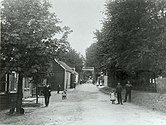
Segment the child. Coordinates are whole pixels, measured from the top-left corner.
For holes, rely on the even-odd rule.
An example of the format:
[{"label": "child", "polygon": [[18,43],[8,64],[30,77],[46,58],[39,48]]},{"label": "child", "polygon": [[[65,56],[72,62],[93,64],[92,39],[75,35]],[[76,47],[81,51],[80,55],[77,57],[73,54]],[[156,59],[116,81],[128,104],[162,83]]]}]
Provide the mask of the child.
[{"label": "child", "polygon": [[115,90],[112,90],[111,94],[110,92],[110,101],[112,101],[112,104],[115,104],[116,96]]},{"label": "child", "polygon": [[62,94],[62,100],[63,100],[67,98],[66,95],[66,91],[64,90]]}]

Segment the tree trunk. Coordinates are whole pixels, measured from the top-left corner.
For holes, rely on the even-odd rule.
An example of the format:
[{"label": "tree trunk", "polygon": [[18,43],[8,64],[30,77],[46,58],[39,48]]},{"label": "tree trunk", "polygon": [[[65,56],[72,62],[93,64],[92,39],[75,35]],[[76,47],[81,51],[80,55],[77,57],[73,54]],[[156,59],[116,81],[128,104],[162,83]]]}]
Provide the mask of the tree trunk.
[{"label": "tree trunk", "polygon": [[23,78],[23,77],[22,73],[19,73],[18,85],[17,92],[17,97],[16,108],[16,112],[20,114],[23,114],[21,113],[22,105],[22,100],[23,96],[22,87],[23,82],[22,84]]},{"label": "tree trunk", "polygon": [[[37,82],[35,83],[36,87],[36,104],[38,104],[38,86]],[[37,80],[36,79],[36,81],[37,81]]]}]

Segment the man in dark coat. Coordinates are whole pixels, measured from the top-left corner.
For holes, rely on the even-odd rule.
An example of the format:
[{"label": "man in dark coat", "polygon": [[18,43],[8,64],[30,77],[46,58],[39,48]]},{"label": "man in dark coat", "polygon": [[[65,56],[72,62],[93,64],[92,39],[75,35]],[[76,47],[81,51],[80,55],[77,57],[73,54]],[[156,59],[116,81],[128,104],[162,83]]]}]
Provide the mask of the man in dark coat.
[{"label": "man in dark coat", "polygon": [[60,84],[59,83],[57,87],[58,91],[57,89],[57,93],[58,95],[61,88]]},{"label": "man in dark coat", "polygon": [[49,85],[47,84],[46,84],[43,89],[43,92],[45,100],[45,106],[47,107],[49,105],[49,101],[51,94],[51,89]]},{"label": "man in dark coat", "polygon": [[127,80],[127,84],[125,86],[126,93],[125,94],[125,98],[124,102],[126,102],[127,101],[127,97],[129,97],[129,102],[131,102],[131,94],[132,86],[129,80],[128,82]]},{"label": "man in dark coat", "polygon": [[119,82],[116,88],[117,97],[118,103],[119,104],[123,104],[122,101],[122,94],[121,96],[122,90],[123,90],[121,85],[120,84]]}]

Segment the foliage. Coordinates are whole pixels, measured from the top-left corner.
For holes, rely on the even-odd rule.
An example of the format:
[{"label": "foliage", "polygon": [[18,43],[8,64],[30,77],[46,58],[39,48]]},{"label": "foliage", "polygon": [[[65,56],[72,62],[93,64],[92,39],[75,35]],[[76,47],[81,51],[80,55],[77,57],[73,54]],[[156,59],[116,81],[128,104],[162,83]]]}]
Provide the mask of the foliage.
[{"label": "foliage", "polygon": [[165,53],[166,48],[165,44],[166,18],[166,2],[163,0],[162,1],[156,0],[116,0],[114,1],[109,1],[105,4],[106,6],[105,14],[106,16],[105,20],[103,21],[103,25],[102,30],[95,33],[97,41],[97,46],[94,52],[98,59],[100,63],[100,67],[108,70],[113,69],[121,69],[122,71],[129,72],[135,71],[136,72],[140,70],[148,70],[154,72],[158,75],[164,72],[165,68],[166,56],[165,58],[166,51]]},{"label": "foliage", "polygon": [[[1,46],[0,50],[1,68],[1,72],[2,70],[1,76],[12,71],[16,71],[19,75],[18,83],[17,100],[16,108],[18,113],[22,112],[21,111],[22,95],[22,81],[24,76],[28,76],[33,77],[36,87],[41,79],[47,77],[49,64],[50,61],[58,57],[60,52],[66,51],[68,44],[67,37],[70,32],[69,26],[62,28],[58,26],[59,20],[55,15],[55,13],[51,13],[49,10],[51,6],[47,0],[3,0],[2,3],[1,26]],[[62,38],[58,39],[54,37],[58,33],[62,34]]]},{"label": "foliage", "polygon": [[99,66],[98,62],[99,64],[97,57],[97,43],[93,43],[93,45],[92,43],[90,47],[86,49],[86,62],[85,63],[86,67],[95,67],[95,69],[98,69],[99,68],[98,64]]},{"label": "foliage", "polygon": [[[5,67],[9,70],[13,70],[21,72],[25,75],[33,75],[34,73],[38,73],[46,75],[47,74],[48,62],[52,59],[57,57],[59,51],[66,51],[66,41],[67,35],[69,29],[63,29],[58,25],[59,21],[55,15],[55,14],[50,12],[49,9],[51,6],[47,0],[39,1],[41,0],[4,0],[2,3],[3,9],[2,7],[1,24],[2,35],[1,41],[2,39],[1,46],[1,62],[3,62],[2,69]],[[53,38],[53,36],[58,33],[63,33],[62,38],[60,39]]]},{"label": "foliage", "polygon": [[75,50],[71,48],[70,48],[67,53],[64,54],[62,59],[61,60],[65,62],[65,63],[71,67],[74,67],[76,71],[76,72],[80,73],[82,69],[83,65],[83,57]]}]

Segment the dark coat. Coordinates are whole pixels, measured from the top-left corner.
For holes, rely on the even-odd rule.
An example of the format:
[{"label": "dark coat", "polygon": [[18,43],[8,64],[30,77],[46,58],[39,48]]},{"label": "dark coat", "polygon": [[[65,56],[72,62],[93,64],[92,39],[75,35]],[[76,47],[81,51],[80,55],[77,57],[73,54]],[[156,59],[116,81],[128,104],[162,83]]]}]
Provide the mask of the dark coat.
[{"label": "dark coat", "polygon": [[132,85],[129,83],[128,82],[125,86],[126,91],[129,92],[132,90]]},{"label": "dark coat", "polygon": [[122,91],[123,90],[121,85],[117,85],[116,89],[116,93],[121,93]]},{"label": "dark coat", "polygon": [[57,87],[59,91],[61,87],[59,83],[57,86]]},{"label": "dark coat", "polygon": [[50,86],[44,86],[43,88],[43,92],[44,96],[51,96],[51,90]]}]

